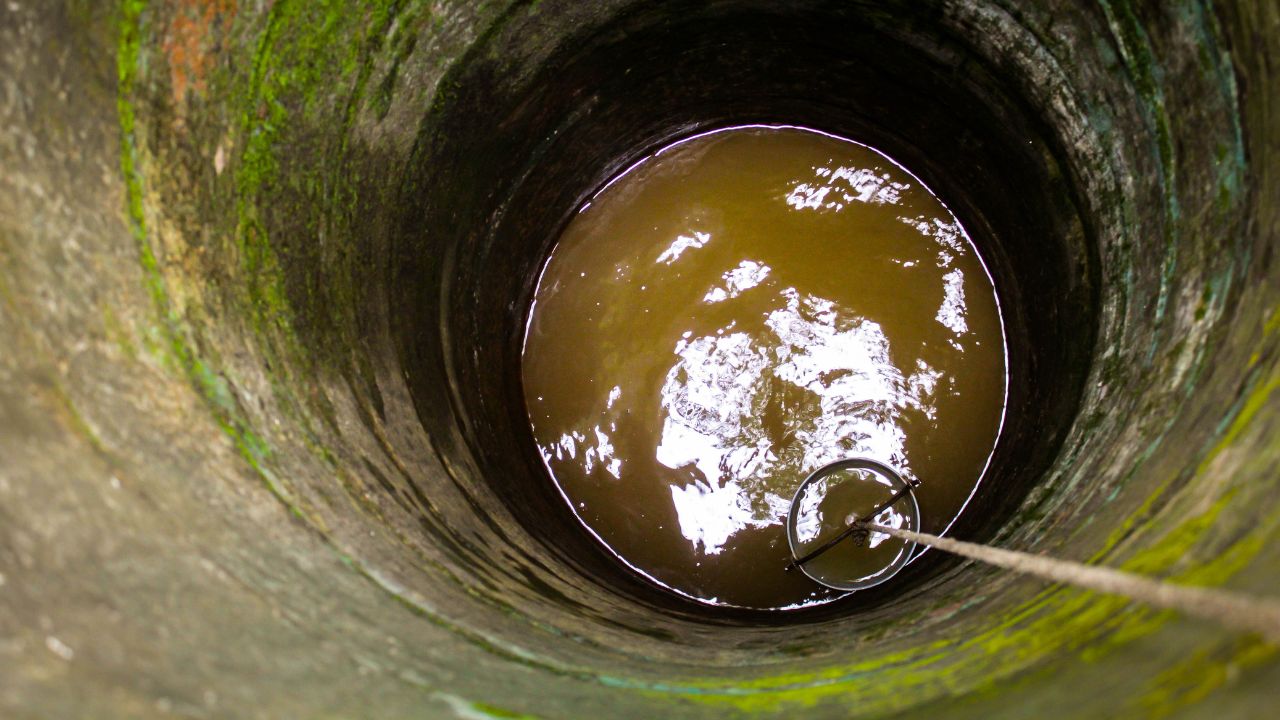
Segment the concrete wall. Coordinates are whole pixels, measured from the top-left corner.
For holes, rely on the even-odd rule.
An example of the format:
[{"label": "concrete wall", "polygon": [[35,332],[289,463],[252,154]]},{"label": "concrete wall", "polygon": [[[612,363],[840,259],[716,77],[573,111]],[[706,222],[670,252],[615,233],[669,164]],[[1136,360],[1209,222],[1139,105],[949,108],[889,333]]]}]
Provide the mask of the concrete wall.
[{"label": "concrete wall", "polygon": [[[1007,196],[1066,221],[1047,224],[1046,246],[1077,248],[1059,267],[1087,288],[1089,319],[1078,335],[1083,362],[1057,368],[1079,390],[1034,472],[1020,478],[1000,525],[972,529],[1005,546],[1064,555],[1185,582],[1280,595],[1280,398],[1280,265],[1272,260],[1280,238],[1280,8],[1274,1],[974,0],[869,3],[387,2],[268,0],[5,0],[0,6],[0,717],[797,717],[1261,717],[1270,711],[1280,674],[1273,647],[1204,624],[962,563],[938,564],[903,596],[849,604],[839,613],[785,620],[716,619],[669,602],[593,558],[579,536],[529,512],[544,502],[521,470],[507,387],[499,380],[522,287],[513,257],[535,258],[550,236],[509,251],[496,229],[559,128],[584,127],[609,104],[565,80],[581,103],[538,96],[557,77],[615,76],[645,64],[643,53],[609,57],[631,37],[698,31],[714,47],[716,22],[743,22],[742,32],[759,39],[771,20],[844,23],[864,55],[878,38],[918,51],[932,79],[971,88],[1006,138],[1023,131],[1031,147],[1008,150],[1043,171],[1035,186],[1010,185]],[[1024,277],[1020,308],[1031,318],[1061,295],[1034,290],[1072,285]],[[672,116],[646,138],[716,119]],[[521,180],[495,187],[486,172],[505,162]],[[994,189],[999,167],[964,170]],[[487,289],[483,268],[494,268],[504,290]],[[1016,429],[1025,444],[1039,442],[1035,426]]]}]

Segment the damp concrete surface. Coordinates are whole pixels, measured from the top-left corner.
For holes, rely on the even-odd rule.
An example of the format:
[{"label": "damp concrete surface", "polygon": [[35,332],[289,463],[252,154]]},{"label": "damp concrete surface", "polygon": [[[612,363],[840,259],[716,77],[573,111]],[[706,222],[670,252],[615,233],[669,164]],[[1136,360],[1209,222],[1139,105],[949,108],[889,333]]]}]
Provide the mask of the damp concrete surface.
[{"label": "damp concrete surface", "polygon": [[937,556],[913,564],[894,585],[786,617],[716,612],[645,584],[599,549],[545,481],[519,397],[519,342],[538,267],[569,212],[606,179],[667,140],[735,122],[789,122],[863,140],[913,168],[986,248],[1006,315],[1010,373],[1007,428],[994,452],[984,495],[953,527],[954,536],[1117,567],[1182,583],[1279,596],[1280,368],[1280,7],[1272,0],[924,0],[778,2],[210,0],[0,1],[0,717],[848,718],[1259,717],[1271,712],[1280,676],[1275,647],[1195,621]]}]

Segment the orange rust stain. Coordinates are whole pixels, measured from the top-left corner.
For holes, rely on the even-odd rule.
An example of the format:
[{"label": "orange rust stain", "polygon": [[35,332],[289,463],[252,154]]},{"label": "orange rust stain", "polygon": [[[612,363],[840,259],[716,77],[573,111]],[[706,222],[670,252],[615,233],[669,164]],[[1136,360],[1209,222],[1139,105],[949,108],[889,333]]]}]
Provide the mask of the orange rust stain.
[{"label": "orange rust stain", "polygon": [[207,73],[212,60],[209,44],[217,27],[226,27],[234,17],[237,9],[236,0],[173,0],[170,4],[172,10],[162,43],[162,48],[169,64],[171,85],[175,107],[180,113],[189,90],[202,95],[207,88]]}]

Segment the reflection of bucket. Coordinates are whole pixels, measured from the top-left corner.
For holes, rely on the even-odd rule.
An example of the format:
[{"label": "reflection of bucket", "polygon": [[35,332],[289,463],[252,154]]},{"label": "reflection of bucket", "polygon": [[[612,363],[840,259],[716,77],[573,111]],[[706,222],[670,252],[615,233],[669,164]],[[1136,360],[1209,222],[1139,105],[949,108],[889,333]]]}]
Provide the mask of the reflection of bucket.
[{"label": "reflection of bucket", "polygon": [[1065,0],[850,3],[559,1],[532,3],[250,3],[128,0],[105,14],[84,4],[5,3],[0,15],[0,349],[0,714],[41,716],[185,714],[598,717],[937,714],[953,716],[1149,714],[1258,714],[1280,670],[1266,647],[1208,626],[926,555],[890,585],[808,614],[726,616],[678,603],[619,570],[570,519],[530,450],[514,368],[533,274],[569,207],[640,152],[676,135],[731,121],[793,121],[868,140],[919,172],[988,247],[1006,305],[1012,374],[1008,424],[987,485],[952,533],[1198,583],[1276,593],[1277,459],[1280,269],[1271,262],[1280,229],[1276,56],[1280,27],[1274,2],[1103,4],[1085,10]]}]

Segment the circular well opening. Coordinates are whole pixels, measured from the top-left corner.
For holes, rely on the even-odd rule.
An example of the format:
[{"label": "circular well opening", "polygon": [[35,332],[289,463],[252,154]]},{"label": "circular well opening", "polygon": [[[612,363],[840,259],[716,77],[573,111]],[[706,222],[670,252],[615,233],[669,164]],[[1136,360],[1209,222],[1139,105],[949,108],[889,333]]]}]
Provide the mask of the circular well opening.
[{"label": "circular well opening", "polygon": [[393,296],[425,311],[423,322],[439,323],[441,341],[407,323],[398,334],[419,413],[445,447],[467,448],[490,487],[534,537],[593,582],[638,604],[702,621],[768,623],[818,619],[871,609],[944,579],[948,559],[929,552],[889,583],[816,608],[782,614],[709,607],[660,590],[623,567],[578,523],[542,467],[524,411],[519,365],[526,316],[543,262],[571,216],[598,187],[640,157],[680,137],[719,127],[756,123],[800,125],[848,137],[882,150],[918,175],[960,219],[984,257],[1002,304],[1008,354],[1008,392],[1005,424],[981,488],[950,531],[968,539],[986,539],[1007,523],[1054,457],[1077,407],[1095,336],[1097,262],[1058,157],[1058,140],[964,41],[905,9],[889,15],[859,8],[765,8],[745,3],[642,10],[607,18],[584,17],[576,32],[550,40],[513,28],[477,45],[448,77],[447,102],[433,111],[415,148],[416,177],[407,190],[426,202],[405,202],[404,233],[429,232],[439,253],[402,256]]}]

